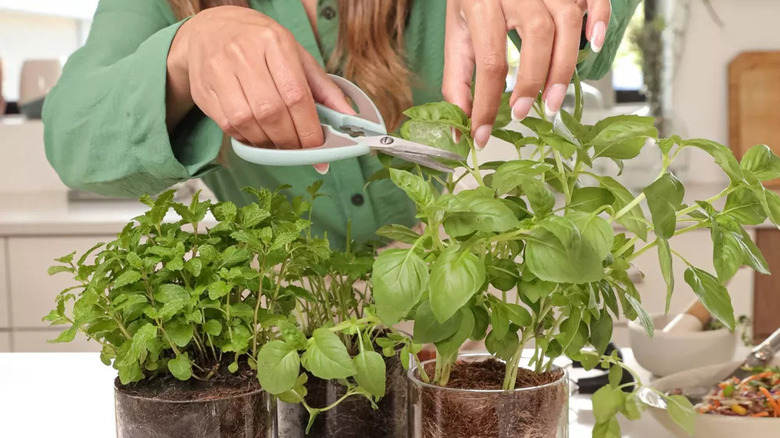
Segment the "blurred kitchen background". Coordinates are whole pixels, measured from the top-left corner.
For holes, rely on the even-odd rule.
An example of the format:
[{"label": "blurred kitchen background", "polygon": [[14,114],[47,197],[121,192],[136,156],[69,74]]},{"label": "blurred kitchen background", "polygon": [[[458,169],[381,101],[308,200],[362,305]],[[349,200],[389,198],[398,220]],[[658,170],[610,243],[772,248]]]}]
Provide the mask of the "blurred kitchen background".
[{"label": "blurred kitchen background", "polygon": [[[47,91],[55,84],[66,58],[86,41],[98,0],[0,0],[0,227],[0,351],[94,351],[96,347],[82,339],[68,344],[47,344],[57,333],[40,321],[51,308],[55,294],[69,285],[67,276],[51,277],[45,273],[52,260],[73,250],[84,251],[98,241],[108,241],[132,218],[144,210],[137,201],[109,199],[71,191],[62,184],[45,159],[40,107]],[[613,114],[632,113],[657,116],[664,134],[710,138],[732,146],[737,153],[759,141],[780,148],[780,118],[776,109],[780,106],[780,34],[777,30],[780,0],[646,0],[631,25],[611,74],[600,82],[588,84],[585,117],[591,122]],[[755,337],[765,337],[779,325],[780,305],[775,280],[743,269],[730,283],[736,314],[750,316]],[[674,169],[692,198],[703,199],[719,191],[728,183],[708,156],[691,153]],[[663,313],[666,289],[654,251],[638,259],[635,280],[648,309]],[[707,230],[685,234],[673,243],[693,264],[712,269],[712,249]],[[649,150],[636,165],[627,166],[620,178],[629,188],[645,184],[657,174],[661,159]],[[780,271],[780,231],[760,226],[750,231],[773,269]],[[511,146],[495,139],[481,154],[480,160],[492,161],[515,154]],[[679,280],[671,312],[680,312],[695,296],[683,282]],[[180,186],[179,195],[183,200],[202,187],[198,180]],[[616,167],[610,162],[600,163],[600,171],[616,173]],[[766,117],[754,117],[762,108],[773,109]],[[518,54],[510,48],[508,57],[516,66]],[[735,99],[750,99],[750,106],[736,104]],[[625,333],[617,332],[617,343],[625,343]],[[766,80],[774,81],[774,87],[764,87]],[[678,266],[677,278],[682,279],[682,266]],[[508,87],[514,82],[510,71]]]}]

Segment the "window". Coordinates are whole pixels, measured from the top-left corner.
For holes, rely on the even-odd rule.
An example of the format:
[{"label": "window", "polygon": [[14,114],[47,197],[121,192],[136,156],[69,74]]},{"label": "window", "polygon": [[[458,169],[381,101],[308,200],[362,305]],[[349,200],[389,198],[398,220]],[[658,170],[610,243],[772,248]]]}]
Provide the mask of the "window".
[{"label": "window", "polygon": [[8,102],[18,101],[21,69],[24,61],[34,59],[58,59],[62,64],[78,48],[84,43],[98,0],[38,0],[34,1],[24,0],[0,0],[0,58],[3,70],[3,82],[0,91]]}]

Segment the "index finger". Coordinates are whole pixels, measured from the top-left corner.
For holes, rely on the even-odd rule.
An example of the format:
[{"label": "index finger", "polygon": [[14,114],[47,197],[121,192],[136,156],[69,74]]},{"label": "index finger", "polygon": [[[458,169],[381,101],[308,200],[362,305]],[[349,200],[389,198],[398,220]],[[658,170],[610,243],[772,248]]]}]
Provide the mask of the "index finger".
[{"label": "index finger", "polygon": [[478,149],[484,148],[492,131],[492,127],[501,102],[501,98],[506,86],[506,77],[508,70],[506,55],[506,22],[499,3],[492,1],[481,0],[468,1],[464,7],[473,44],[476,66],[476,81],[474,102],[472,112],[472,134]]}]

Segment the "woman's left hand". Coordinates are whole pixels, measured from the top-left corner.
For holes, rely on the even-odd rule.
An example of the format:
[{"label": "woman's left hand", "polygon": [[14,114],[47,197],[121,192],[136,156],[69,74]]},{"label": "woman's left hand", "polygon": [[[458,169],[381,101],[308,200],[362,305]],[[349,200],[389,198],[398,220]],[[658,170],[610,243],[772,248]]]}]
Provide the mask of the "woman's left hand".
[{"label": "woman's left hand", "polygon": [[[447,8],[444,73],[442,90],[445,99],[461,107],[472,119],[472,135],[478,148],[484,147],[490,136],[505,85],[508,70],[506,48],[508,31],[516,30],[523,41],[516,84],[510,100],[513,118],[520,121],[527,116],[538,93],[542,89],[545,111],[548,116],[553,116],[559,111],[576,67],[584,12],[588,12],[586,35],[594,51],[599,51],[604,44],[611,11],[610,0],[449,0]],[[476,66],[476,86],[472,103],[471,85]]]}]

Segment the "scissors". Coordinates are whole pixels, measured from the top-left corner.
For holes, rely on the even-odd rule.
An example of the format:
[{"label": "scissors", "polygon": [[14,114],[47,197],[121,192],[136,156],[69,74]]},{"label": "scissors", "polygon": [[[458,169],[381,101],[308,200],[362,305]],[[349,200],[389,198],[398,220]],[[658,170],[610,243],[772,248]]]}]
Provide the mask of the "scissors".
[{"label": "scissors", "polygon": [[325,139],[323,146],[303,149],[272,149],[253,147],[232,139],[232,146],[238,157],[255,164],[278,166],[287,166],[310,165],[358,157],[377,151],[436,170],[449,173],[453,172],[453,168],[436,160],[441,159],[460,161],[464,158],[455,153],[402,139],[388,135],[384,120],[375,104],[360,88],[345,78],[334,75],[330,75],[337,85],[357,106],[357,116],[344,114],[320,104],[315,104]]}]

